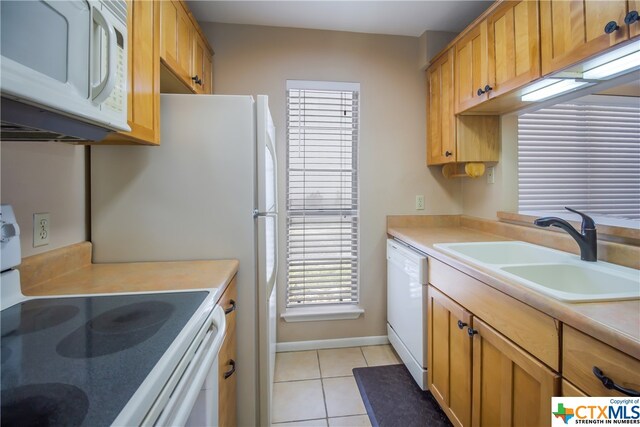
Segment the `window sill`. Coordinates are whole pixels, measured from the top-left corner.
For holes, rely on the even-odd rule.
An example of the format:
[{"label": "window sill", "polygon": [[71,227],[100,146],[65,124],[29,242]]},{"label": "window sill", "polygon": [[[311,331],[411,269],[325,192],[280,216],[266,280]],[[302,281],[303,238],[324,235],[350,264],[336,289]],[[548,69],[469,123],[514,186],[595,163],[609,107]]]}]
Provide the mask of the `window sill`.
[{"label": "window sill", "polygon": [[287,322],[323,321],[334,320],[354,320],[358,318],[364,313],[364,310],[358,306],[354,305],[352,306],[305,307],[295,308],[289,308],[280,316]]}]

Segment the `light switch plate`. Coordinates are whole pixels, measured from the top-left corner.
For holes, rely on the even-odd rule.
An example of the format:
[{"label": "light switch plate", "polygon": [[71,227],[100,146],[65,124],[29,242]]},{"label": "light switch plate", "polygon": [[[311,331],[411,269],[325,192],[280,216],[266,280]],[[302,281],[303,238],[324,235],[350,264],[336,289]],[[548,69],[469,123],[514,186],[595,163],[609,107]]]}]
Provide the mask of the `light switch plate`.
[{"label": "light switch plate", "polygon": [[50,213],[34,213],[33,218],[33,247],[37,247],[44,246],[49,244],[50,232]]}]

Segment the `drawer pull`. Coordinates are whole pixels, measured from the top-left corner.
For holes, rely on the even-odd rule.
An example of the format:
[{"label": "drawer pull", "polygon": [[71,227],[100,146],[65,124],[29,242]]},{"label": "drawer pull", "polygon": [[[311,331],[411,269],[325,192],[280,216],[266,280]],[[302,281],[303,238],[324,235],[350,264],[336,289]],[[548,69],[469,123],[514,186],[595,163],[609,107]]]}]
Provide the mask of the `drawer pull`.
[{"label": "drawer pull", "polygon": [[636,10],[634,10],[629,12],[626,16],[624,20],[625,24],[630,25],[640,20],[640,16]]},{"label": "drawer pull", "polygon": [[619,25],[615,21],[611,21],[607,23],[604,29],[605,34],[611,34],[616,31],[620,29]]},{"label": "drawer pull", "polygon": [[231,365],[231,369],[228,371],[224,373],[224,378],[225,380],[232,376],[235,373],[236,369],[236,363],[232,358],[229,362],[229,365]]},{"label": "drawer pull", "polygon": [[468,327],[467,332],[469,336],[470,337],[472,337],[476,334],[478,334],[478,331],[470,327]]},{"label": "drawer pull", "polygon": [[601,381],[605,388],[609,389],[613,389],[618,391],[624,394],[629,396],[636,397],[640,396],[640,392],[635,390],[622,387],[618,385],[611,379],[604,375],[604,374],[598,367],[594,366],[592,370],[594,375]]},{"label": "drawer pull", "polygon": [[468,326],[468,324],[463,322],[460,320],[458,320],[457,325],[461,330],[466,326]]},{"label": "drawer pull", "polygon": [[230,302],[231,306],[227,308],[224,309],[225,316],[236,310],[236,302],[232,299],[230,299]]}]

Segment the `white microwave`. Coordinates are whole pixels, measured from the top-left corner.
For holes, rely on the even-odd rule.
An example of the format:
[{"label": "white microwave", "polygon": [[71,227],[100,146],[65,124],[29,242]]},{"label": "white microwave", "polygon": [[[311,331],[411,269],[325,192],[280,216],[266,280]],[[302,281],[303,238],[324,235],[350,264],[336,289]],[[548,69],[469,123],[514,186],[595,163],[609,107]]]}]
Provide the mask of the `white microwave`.
[{"label": "white microwave", "polygon": [[1,60],[0,91],[2,98],[2,140],[24,139],[33,140],[51,139],[62,140],[100,140],[110,131],[130,131],[127,121],[127,5],[124,0],[76,0],[2,1],[0,2]]}]

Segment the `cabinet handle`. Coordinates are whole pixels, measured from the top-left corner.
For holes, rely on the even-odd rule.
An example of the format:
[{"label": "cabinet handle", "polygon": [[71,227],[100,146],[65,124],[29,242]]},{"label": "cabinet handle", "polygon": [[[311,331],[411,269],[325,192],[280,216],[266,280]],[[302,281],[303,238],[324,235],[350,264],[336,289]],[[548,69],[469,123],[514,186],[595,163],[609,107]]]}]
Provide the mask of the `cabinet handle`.
[{"label": "cabinet handle", "polygon": [[625,17],[624,21],[626,25],[630,25],[640,20],[640,17],[637,11],[633,10],[628,13]]},{"label": "cabinet handle", "polygon": [[478,88],[477,92],[477,96],[480,96],[486,92],[481,88]]},{"label": "cabinet handle", "polygon": [[609,389],[613,389],[618,391],[628,396],[636,397],[640,396],[640,392],[632,389],[622,387],[618,385],[611,379],[604,375],[604,374],[598,367],[594,366],[592,370],[594,375],[601,381],[605,388]]},{"label": "cabinet handle", "polygon": [[457,325],[461,330],[464,329],[465,326],[468,326],[468,324],[463,322],[460,320],[458,320]]},{"label": "cabinet handle", "polygon": [[198,77],[200,76],[196,75],[190,78],[197,84],[200,85],[202,85],[202,80]]},{"label": "cabinet handle", "polygon": [[470,327],[468,327],[467,332],[469,336],[470,337],[472,337],[476,334],[478,334],[478,331]]},{"label": "cabinet handle", "polygon": [[487,84],[484,89],[484,92],[487,93],[493,90],[493,88],[489,85]]},{"label": "cabinet handle", "polygon": [[225,316],[236,310],[237,309],[236,304],[236,303],[233,299],[229,299],[231,300],[229,301],[231,305],[230,307],[224,309]]},{"label": "cabinet handle", "polygon": [[445,157],[449,157],[452,156],[453,153],[449,151],[446,151],[445,153]]},{"label": "cabinet handle", "polygon": [[617,23],[618,22],[612,21],[610,21],[605,25],[604,30],[605,34],[610,34],[616,31],[620,28]]},{"label": "cabinet handle", "polygon": [[236,363],[232,358],[229,362],[229,365],[231,365],[231,369],[228,371],[224,373],[224,378],[225,380],[232,376],[235,373],[236,369]]}]

